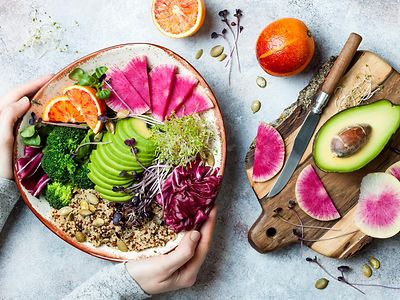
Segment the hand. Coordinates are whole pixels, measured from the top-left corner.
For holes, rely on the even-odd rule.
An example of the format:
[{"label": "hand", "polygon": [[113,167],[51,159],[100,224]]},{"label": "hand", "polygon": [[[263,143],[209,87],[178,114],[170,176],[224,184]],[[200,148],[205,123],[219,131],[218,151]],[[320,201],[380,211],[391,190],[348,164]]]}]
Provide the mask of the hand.
[{"label": "hand", "polygon": [[0,98],[0,173],[0,177],[9,179],[13,178],[12,158],[13,142],[14,142],[13,129],[15,122],[25,113],[26,113],[30,106],[30,102],[27,96],[34,94],[37,91],[52,77],[52,75],[48,75],[35,80],[34,80],[14,89],[4,96]]},{"label": "hand", "polygon": [[209,218],[203,225],[200,232],[195,230],[186,233],[182,240],[175,250],[167,254],[140,260],[127,261],[126,268],[130,274],[146,293],[151,294],[157,294],[189,287],[193,285],[196,281],[198,273],[205,259],[211,244],[214,229],[216,221],[216,209],[214,206],[209,215]]}]

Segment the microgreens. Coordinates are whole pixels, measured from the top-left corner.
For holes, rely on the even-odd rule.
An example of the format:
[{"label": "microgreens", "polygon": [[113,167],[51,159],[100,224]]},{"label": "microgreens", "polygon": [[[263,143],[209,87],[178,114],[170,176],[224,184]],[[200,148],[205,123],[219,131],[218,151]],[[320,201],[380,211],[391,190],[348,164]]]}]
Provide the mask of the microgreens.
[{"label": "microgreens", "polygon": [[94,73],[90,75],[90,74],[84,71],[83,69],[79,68],[74,69],[69,75],[69,79],[76,81],[78,85],[85,86],[89,86],[96,89],[96,96],[100,99],[108,99],[110,95],[110,90],[103,88],[104,84],[104,80],[106,77],[106,73],[108,68],[104,66],[101,66],[96,68]]}]

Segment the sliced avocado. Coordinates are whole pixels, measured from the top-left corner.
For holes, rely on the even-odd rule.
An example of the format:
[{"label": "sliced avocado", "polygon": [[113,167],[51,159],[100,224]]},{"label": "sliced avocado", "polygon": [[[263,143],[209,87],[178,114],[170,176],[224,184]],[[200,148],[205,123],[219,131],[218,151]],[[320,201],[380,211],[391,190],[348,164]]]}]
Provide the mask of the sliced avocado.
[{"label": "sliced avocado", "polygon": [[[313,155],[316,165],[322,170],[328,172],[352,172],[361,168],[374,159],[384,148],[392,136],[400,126],[400,106],[394,105],[388,100],[384,99],[365,105],[350,108],[342,111],[330,118],[319,130],[314,141],[313,150]],[[343,157],[339,157],[332,152],[331,147],[332,140],[344,129],[360,124],[365,124],[370,126],[371,130],[368,134],[366,143],[356,152],[349,156]]]},{"label": "sliced avocado", "polygon": [[[143,137],[141,133],[138,131],[144,129],[140,129],[140,123],[135,123],[135,120],[137,121],[144,122],[136,119],[125,119],[125,120],[120,121],[117,123],[115,135],[119,137],[123,140],[131,138],[135,138],[136,141],[138,146],[140,145],[144,146],[148,149],[151,150],[155,148],[155,145],[151,139],[148,138],[151,136],[151,132],[146,126],[146,130],[150,133],[146,133],[147,138]],[[139,130],[134,126],[137,126],[137,124],[139,124]]]},{"label": "sliced avocado", "polygon": [[98,185],[100,182],[113,186],[117,186],[126,184],[132,181],[133,180],[129,177],[120,177],[117,179],[110,178],[103,174],[104,173],[99,172],[98,168],[92,166],[94,165],[90,164],[89,163],[89,168],[90,172],[89,172],[88,176],[91,180],[93,182]]},{"label": "sliced avocado", "polygon": [[95,189],[96,191],[100,193],[101,198],[102,198],[109,201],[118,202],[123,202],[132,199],[132,195],[127,194],[119,192],[113,192],[112,190],[106,189],[97,185],[96,184]]}]

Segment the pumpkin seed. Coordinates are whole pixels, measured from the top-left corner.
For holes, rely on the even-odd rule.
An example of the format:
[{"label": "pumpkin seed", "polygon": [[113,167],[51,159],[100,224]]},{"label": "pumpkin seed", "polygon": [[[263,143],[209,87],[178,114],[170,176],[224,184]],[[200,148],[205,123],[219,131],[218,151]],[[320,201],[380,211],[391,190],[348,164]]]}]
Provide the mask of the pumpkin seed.
[{"label": "pumpkin seed", "polygon": [[258,76],[256,80],[257,85],[261,88],[265,88],[267,84],[266,79],[264,77],[260,76]]},{"label": "pumpkin seed", "polygon": [[128,250],[128,249],[125,243],[121,240],[117,240],[117,246],[119,250],[123,252],[127,252]]},{"label": "pumpkin seed", "polygon": [[222,54],[216,58],[219,59],[217,60],[221,61],[225,60],[227,56],[224,52],[223,54]]},{"label": "pumpkin seed", "polygon": [[380,261],[374,257],[371,257],[369,260],[369,264],[375,269],[379,269],[380,267]]},{"label": "pumpkin seed", "polygon": [[99,200],[97,196],[93,194],[90,193],[86,195],[86,197],[87,201],[91,204],[96,205],[99,203]]},{"label": "pumpkin seed", "polygon": [[82,243],[86,241],[86,237],[82,232],[78,231],[75,233],[75,237],[78,242]]},{"label": "pumpkin seed", "polygon": [[66,216],[70,214],[73,210],[71,207],[67,206],[65,206],[58,210],[59,215],[62,216]]},{"label": "pumpkin seed", "polygon": [[89,205],[88,202],[87,202],[83,200],[83,201],[80,202],[80,208],[83,210],[87,210],[89,209]]},{"label": "pumpkin seed", "polygon": [[195,57],[196,59],[200,59],[203,54],[203,49],[200,49],[196,52]]},{"label": "pumpkin seed", "polygon": [[251,107],[252,112],[255,113],[259,111],[261,107],[261,102],[258,100],[256,100],[252,102]]},{"label": "pumpkin seed", "polygon": [[101,218],[96,218],[92,223],[93,226],[100,227],[104,225],[105,223],[105,221]]},{"label": "pumpkin seed", "polygon": [[85,216],[89,216],[93,214],[94,213],[87,209],[81,209],[79,212],[80,215]]},{"label": "pumpkin seed", "polygon": [[122,110],[118,112],[117,111],[116,117],[119,119],[124,119],[128,117],[130,113],[130,111],[128,110]]},{"label": "pumpkin seed", "polygon": [[364,264],[362,267],[362,271],[365,277],[369,277],[368,278],[372,276],[372,271],[371,267],[367,264]]},{"label": "pumpkin seed", "polygon": [[315,283],[315,288],[320,289],[324,289],[328,286],[329,282],[329,280],[325,278],[322,278],[318,279]]},{"label": "pumpkin seed", "polygon": [[103,240],[102,238],[102,243],[106,244],[107,243],[111,240],[108,238],[104,238]]},{"label": "pumpkin seed", "polygon": [[220,56],[223,52],[224,51],[224,47],[221,45],[216,45],[218,46],[214,46],[210,51],[210,55],[215,58]]},{"label": "pumpkin seed", "polygon": [[103,136],[103,132],[101,132],[97,133],[93,138],[94,143],[95,142],[99,142],[101,141]]},{"label": "pumpkin seed", "polygon": [[105,125],[106,128],[108,132],[112,133],[110,134],[115,134],[115,124],[111,121],[107,121]]},{"label": "pumpkin seed", "polygon": [[89,210],[94,213],[96,211],[96,207],[94,205],[90,204],[89,205]]}]

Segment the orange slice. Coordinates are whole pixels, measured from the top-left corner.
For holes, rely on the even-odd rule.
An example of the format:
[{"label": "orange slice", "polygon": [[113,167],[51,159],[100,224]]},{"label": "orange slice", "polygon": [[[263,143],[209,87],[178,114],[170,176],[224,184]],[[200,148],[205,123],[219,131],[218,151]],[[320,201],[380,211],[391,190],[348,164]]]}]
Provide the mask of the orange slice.
[{"label": "orange slice", "polygon": [[104,101],[100,100],[96,97],[96,90],[90,87],[86,86],[73,85],[64,89],[63,94],[67,96],[80,113],[84,116],[85,121],[92,130],[96,133],[100,131],[104,123],[98,120],[98,116],[103,115],[106,109]]},{"label": "orange slice", "polygon": [[44,109],[42,116],[43,121],[55,122],[72,123],[84,123],[85,121],[84,117],[75,107],[71,102],[68,97],[64,96],[59,96],[48,101]]},{"label": "orange slice", "polygon": [[160,32],[167,36],[174,38],[181,38],[190,36],[196,33],[200,28],[204,22],[206,9],[203,0],[153,0],[152,9],[152,15],[153,21]]}]

